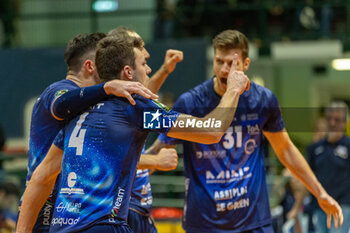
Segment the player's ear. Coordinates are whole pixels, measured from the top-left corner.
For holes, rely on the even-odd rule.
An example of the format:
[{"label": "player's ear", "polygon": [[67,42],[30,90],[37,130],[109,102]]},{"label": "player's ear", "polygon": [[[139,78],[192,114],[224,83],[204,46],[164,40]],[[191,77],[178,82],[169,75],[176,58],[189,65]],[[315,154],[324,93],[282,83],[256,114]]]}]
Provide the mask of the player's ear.
[{"label": "player's ear", "polygon": [[89,59],[88,59],[86,60],[85,60],[84,64],[84,68],[89,74],[93,74],[95,72],[96,68],[96,67],[93,61]]},{"label": "player's ear", "polygon": [[248,57],[244,59],[243,66],[243,70],[244,72],[248,70],[249,66],[251,61],[249,57]]},{"label": "player's ear", "polygon": [[122,78],[125,80],[131,81],[133,78],[133,71],[131,67],[127,65],[123,67],[122,74]]}]

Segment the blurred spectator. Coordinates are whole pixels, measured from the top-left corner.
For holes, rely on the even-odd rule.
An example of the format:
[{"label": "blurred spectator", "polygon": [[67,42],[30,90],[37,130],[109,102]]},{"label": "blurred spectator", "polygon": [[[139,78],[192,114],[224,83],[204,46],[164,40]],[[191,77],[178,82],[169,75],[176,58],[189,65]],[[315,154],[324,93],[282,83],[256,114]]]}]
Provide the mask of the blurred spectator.
[{"label": "blurred spectator", "polygon": [[184,37],[189,37],[200,36],[201,34],[201,27],[203,19],[204,4],[204,0],[178,0],[176,6],[176,30],[177,36]]},{"label": "blurred spectator", "polygon": [[155,35],[154,35],[156,40],[159,39],[165,39],[172,38],[173,34],[174,27],[174,23],[175,9],[176,5],[175,0],[157,0],[156,10],[157,14],[155,21],[154,29]]},{"label": "blurred spectator", "polygon": [[0,184],[0,233],[9,233],[14,231],[15,229],[16,221],[16,217],[17,211],[13,210],[18,206],[19,193],[19,190],[17,186],[11,182],[7,182],[5,183]]},{"label": "blurred spectator", "polygon": [[[288,169],[284,168],[282,172],[282,176],[275,183],[274,189],[274,193],[278,193],[280,197],[280,204],[283,209],[283,223],[285,223],[289,220],[293,220],[294,224],[293,225],[292,232],[298,233],[302,233],[302,228],[300,219],[300,215],[303,210],[303,200],[307,193],[307,191],[302,183],[293,176]],[[275,225],[275,232],[281,232],[283,229],[276,229],[283,227]]]},{"label": "blurred spectator", "polygon": [[317,142],[323,138],[326,137],[327,133],[327,123],[325,118],[318,118],[316,122],[315,132],[314,133],[313,138],[313,142]]},{"label": "blurred spectator", "polygon": [[[337,229],[336,230],[333,224],[330,232],[348,233],[350,229],[350,159],[349,155],[350,151],[350,138],[345,135],[345,131],[348,113],[348,106],[343,102],[334,102],[325,109],[325,115],[328,131],[326,137],[310,145],[307,150],[307,153],[309,157],[309,163],[317,178],[325,189],[342,207],[344,218],[343,226]],[[326,216],[318,206],[316,200],[313,200],[316,207],[313,218],[316,232],[323,233],[328,233]]]},{"label": "blurred spectator", "polygon": [[18,0],[1,0],[0,3],[0,18],[2,22],[3,33],[4,35],[2,43],[3,48],[4,47],[11,47],[14,45],[16,34],[16,30],[15,21],[18,15]]}]

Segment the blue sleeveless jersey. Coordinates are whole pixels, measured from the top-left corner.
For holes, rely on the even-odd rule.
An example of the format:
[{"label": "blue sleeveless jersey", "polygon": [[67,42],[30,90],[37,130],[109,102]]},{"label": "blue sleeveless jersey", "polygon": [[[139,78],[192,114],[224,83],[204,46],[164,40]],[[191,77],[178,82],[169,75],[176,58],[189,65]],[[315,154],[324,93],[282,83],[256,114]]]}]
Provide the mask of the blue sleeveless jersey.
[{"label": "blue sleeveless jersey", "polygon": [[[252,82],[249,90],[241,95],[234,119],[219,143],[207,145],[177,140],[161,135],[160,140],[165,143],[170,144],[182,143],[184,148],[184,161],[186,182],[186,198],[185,202],[183,224],[186,231],[191,232],[216,233],[241,232],[256,228],[271,223],[271,219],[265,178],[263,137],[262,130],[276,132],[283,129],[284,125],[277,100],[271,91]],[[181,95],[174,106],[174,110],[200,117],[205,116],[219,104],[221,97],[216,94],[213,87],[213,78],[199,85],[188,92]]]},{"label": "blue sleeveless jersey", "polygon": [[[121,225],[126,223],[131,192],[137,165],[147,133],[143,126],[144,109],[151,109],[159,114],[172,114],[152,101],[141,97],[135,97],[136,105],[132,107],[126,99],[111,97],[108,100],[101,102],[88,111],[70,121],[61,133],[55,139],[55,145],[65,150],[62,163],[60,184],[50,228],[50,232],[76,232],[97,224],[112,224]],[[167,132],[168,129],[150,129],[161,132]],[[177,118],[178,114],[174,113],[173,120]]]}]

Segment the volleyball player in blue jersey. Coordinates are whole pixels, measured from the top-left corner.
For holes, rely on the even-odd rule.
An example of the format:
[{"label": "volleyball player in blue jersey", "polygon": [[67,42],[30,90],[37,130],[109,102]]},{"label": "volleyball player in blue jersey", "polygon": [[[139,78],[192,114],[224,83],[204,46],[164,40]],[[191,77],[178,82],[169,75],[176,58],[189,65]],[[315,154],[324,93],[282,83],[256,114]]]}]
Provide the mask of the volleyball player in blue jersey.
[{"label": "volleyball player in blue jersey", "polygon": [[[234,116],[234,107],[237,106],[240,94],[246,87],[249,80],[241,71],[237,71],[233,63],[227,83],[227,91],[223,96],[218,107],[204,117],[199,118],[170,111],[161,104],[141,97],[135,97],[137,104],[133,106],[123,99],[117,98],[111,98],[98,104],[93,108],[70,121],[63,131],[56,139],[44,160],[39,166],[32,177],[25,192],[17,232],[26,232],[32,229],[33,223],[45,197],[48,196],[58,173],[61,171],[59,194],[57,198],[50,232],[76,232],[80,231],[91,232],[129,232],[126,222],[126,217],[131,189],[131,185],[135,174],[137,162],[148,130],[144,129],[142,116],[151,109],[155,121],[160,115],[166,115],[173,124],[171,128],[152,128],[157,131],[168,131],[168,135],[176,138],[208,144],[218,142],[229,125],[229,120]],[[104,81],[117,78],[125,80],[135,80],[147,85],[149,69],[145,57],[140,50],[135,47],[135,39],[132,44],[119,38],[108,37],[100,41],[96,57],[96,63],[100,78]],[[184,130],[181,126],[184,120],[188,120],[196,122],[206,122],[212,119],[217,119],[216,131],[205,127],[199,127],[200,123]],[[60,166],[63,155],[62,170]]]},{"label": "volleyball player in blue jersey", "polygon": [[[241,95],[235,115],[231,118],[230,126],[221,140],[217,143],[209,145],[180,140],[164,136],[160,136],[150,151],[154,153],[160,148],[183,143],[186,193],[186,197],[184,210],[183,225],[187,233],[234,233],[238,232],[267,233],[273,232],[266,182],[264,163],[264,154],[263,137],[267,138],[282,163],[298,178],[302,181],[313,195],[317,198],[320,205],[328,216],[329,224],[333,215],[336,226],[342,222],[342,212],[337,202],[327,194],[312,172],[301,154],[291,141],[285,128],[278,102],[274,94],[269,90],[252,82],[249,90]],[[226,30],[217,35],[213,40],[214,53],[213,62],[214,77],[197,86],[188,92],[181,95],[174,105],[174,110],[180,112],[200,117],[205,115],[217,106],[227,91],[229,74],[232,63],[236,63],[238,70],[244,72],[249,68],[250,62],[248,55],[248,38],[237,30]],[[238,55],[239,59],[234,58]]]},{"label": "volleyball player in blue jersey", "polygon": [[[65,79],[54,83],[47,87],[37,100],[33,108],[32,115],[29,141],[27,182],[29,181],[35,169],[41,162],[48,151],[55,137],[59,131],[67,122],[67,118],[97,103],[111,94],[127,97],[132,104],[134,101],[131,94],[136,93],[149,97],[157,98],[156,96],[142,85],[136,82],[126,82],[119,80],[115,80],[101,84],[94,64],[96,47],[98,41],[106,36],[104,33],[93,33],[91,34],[80,34],[74,37],[67,45],[65,52],[65,59],[68,69],[67,75]],[[48,232],[52,213],[52,205],[54,204],[55,194],[46,201],[45,205],[41,211],[34,229],[35,232]]]},{"label": "volleyball player in blue jersey", "polygon": [[[174,151],[165,148],[155,155],[147,155],[142,153],[137,167],[142,168],[137,170],[131,195],[128,218],[128,224],[134,232],[151,233],[157,232],[154,222],[150,214],[153,199],[152,198],[151,186],[149,182],[149,169],[168,170],[175,169],[177,164],[177,155],[175,161]],[[180,50],[169,49],[166,53],[164,63],[161,67],[151,78],[147,86],[153,93],[157,93],[167,77],[175,68],[177,63],[183,61],[183,54]],[[138,33],[130,28],[122,27],[117,27],[108,33],[109,36],[129,36],[142,39]],[[147,60],[150,56],[143,43],[143,47],[142,51]]]}]

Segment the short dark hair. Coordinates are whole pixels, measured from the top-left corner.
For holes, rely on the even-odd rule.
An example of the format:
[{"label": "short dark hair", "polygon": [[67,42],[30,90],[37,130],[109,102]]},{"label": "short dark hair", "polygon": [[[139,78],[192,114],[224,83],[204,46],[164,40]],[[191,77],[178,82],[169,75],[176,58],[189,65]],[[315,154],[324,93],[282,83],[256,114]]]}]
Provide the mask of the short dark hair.
[{"label": "short dark hair", "polygon": [[236,30],[225,30],[217,35],[213,40],[213,44],[214,50],[219,49],[219,50],[236,49],[241,49],[242,51],[242,58],[244,59],[248,57],[249,49],[249,43],[247,37],[242,33]]},{"label": "short dark hair", "polygon": [[125,65],[129,65],[133,68],[135,68],[135,54],[133,48],[142,49],[142,39],[128,36],[108,36],[100,41],[97,46],[96,57],[95,61],[98,73],[101,80],[103,82],[115,79],[120,79],[120,73]]},{"label": "short dark hair", "polygon": [[78,72],[86,59],[90,59],[94,60],[95,56],[96,55],[94,55],[90,57],[85,57],[85,55],[89,55],[88,54],[96,51],[96,47],[98,42],[105,37],[106,37],[106,33],[93,33],[89,34],[79,34],[77,35],[72,39],[68,42],[65,51],[64,58],[69,70],[74,70],[72,71]]}]

